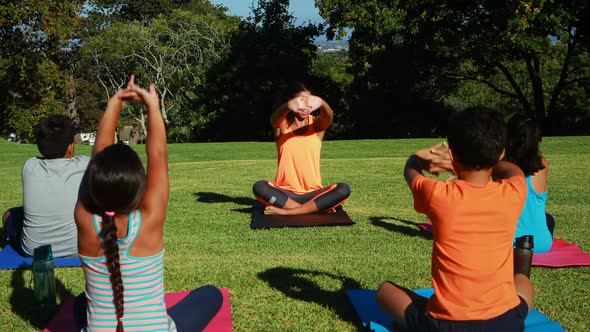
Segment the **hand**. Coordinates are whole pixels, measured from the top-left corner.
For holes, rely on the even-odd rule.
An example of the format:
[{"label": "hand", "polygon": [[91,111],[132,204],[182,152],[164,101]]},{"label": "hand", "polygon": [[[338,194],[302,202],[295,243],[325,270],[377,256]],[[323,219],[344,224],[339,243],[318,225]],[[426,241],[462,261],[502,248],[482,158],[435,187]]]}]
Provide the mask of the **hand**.
[{"label": "hand", "polygon": [[454,173],[450,151],[446,142],[442,142],[429,148],[417,151],[415,154],[418,158],[423,169],[433,174],[437,175],[442,172],[448,171]]},{"label": "hand", "polygon": [[306,105],[305,96],[302,95],[294,98],[289,101],[287,105],[287,108],[292,111],[301,115],[307,115],[308,113]]},{"label": "hand", "polygon": [[312,95],[308,94],[304,94],[290,100],[287,105],[288,109],[296,113],[303,115],[307,115],[320,108],[324,102],[322,98]]},{"label": "hand", "polygon": [[308,113],[311,113],[318,109],[322,106],[324,102],[322,98],[312,95],[310,95],[306,97],[306,104],[308,111]]},{"label": "hand", "polygon": [[149,108],[154,108],[159,110],[160,105],[159,102],[159,98],[154,84],[150,84],[148,90],[144,89],[133,84],[131,88],[133,92],[137,94],[138,100],[142,102]]},{"label": "hand", "polygon": [[116,108],[121,108],[127,104],[127,102],[134,100],[138,100],[139,97],[132,87],[135,86],[134,80],[134,75],[131,75],[128,83],[125,88],[119,88],[115,94],[111,97],[108,103]]}]

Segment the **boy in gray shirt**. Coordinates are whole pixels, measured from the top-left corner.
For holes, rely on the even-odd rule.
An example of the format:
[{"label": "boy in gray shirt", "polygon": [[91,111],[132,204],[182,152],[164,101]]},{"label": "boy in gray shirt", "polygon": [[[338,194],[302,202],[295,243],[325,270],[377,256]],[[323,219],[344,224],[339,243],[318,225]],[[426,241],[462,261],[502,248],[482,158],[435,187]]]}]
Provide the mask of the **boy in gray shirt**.
[{"label": "boy in gray shirt", "polygon": [[40,121],[35,129],[35,133],[38,149],[44,158],[36,157],[27,160],[22,170],[23,192],[23,207],[12,208],[5,212],[3,219],[4,227],[8,242],[18,251],[25,256],[32,256],[34,249],[42,245],[51,244],[54,257],[64,257],[77,256],[77,231],[74,219],[74,209],[78,194],[80,183],[90,158],[86,156],[74,156],[74,138],[76,131],[71,120],[64,115],[52,115]]}]

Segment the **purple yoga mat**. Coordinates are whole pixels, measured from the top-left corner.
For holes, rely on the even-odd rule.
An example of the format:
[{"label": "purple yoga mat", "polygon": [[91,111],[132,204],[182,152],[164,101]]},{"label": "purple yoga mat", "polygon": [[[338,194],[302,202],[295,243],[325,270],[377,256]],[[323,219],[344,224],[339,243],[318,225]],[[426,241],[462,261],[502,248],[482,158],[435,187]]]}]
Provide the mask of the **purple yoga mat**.
[{"label": "purple yoga mat", "polygon": [[[74,297],[69,296],[64,298],[58,311],[43,332],[78,332],[82,329],[75,321],[73,308],[74,302]],[[229,289],[225,288],[219,288],[223,296],[223,303],[218,313],[203,331],[206,332],[232,332],[232,325],[231,308],[229,296]],[[183,292],[169,293],[165,294],[165,300],[167,309],[177,303],[190,293],[190,291],[181,291]]]},{"label": "purple yoga mat", "polygon": [[[554,239],[551,249],[545,253],[534,253],[533,258],[532,265],[536,266],[555,267],[584,266],[590,266],[590,254],[583,251],[580,247],[573,243],[569,243],[562,239]],[[423,223],[417,224],[421,229],[427,232],[432,232],[432,225],[429,221],[428,223]]]}]

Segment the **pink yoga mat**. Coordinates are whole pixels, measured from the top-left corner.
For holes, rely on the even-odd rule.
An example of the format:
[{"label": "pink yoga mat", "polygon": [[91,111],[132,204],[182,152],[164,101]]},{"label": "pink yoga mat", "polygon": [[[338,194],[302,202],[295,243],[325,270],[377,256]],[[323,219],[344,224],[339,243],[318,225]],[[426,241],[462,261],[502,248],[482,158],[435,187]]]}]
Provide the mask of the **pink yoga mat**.
[{"label": "pink yoga mat", "polygon": [[[578,246],[572,243],[571,244],[562,239],[554,239],[551,249],[545,253],[534,253],[533,258],[532,265],[536,266],[555,267],[582,266],[590,266],[590,254],[586,253]],[[432,225],[429,221],[428,223],[423,223],[417,224],[421,229],[427,232],[432,232]]]},{"label": "pink yoga mat", "polygon": [[562,239],[554,239],[551,249],[546,253],[537,253],[533,254],[533,258],[532,265],[538,266],[555,267],[580,266],[590,266],[590,254],[585,252],[575,244],[571,243],[571,244]]},{"label": "pink yoga mat", "polygon": [[[79,332],[81,328],[75,322],[73,314],[74,297],[68,296],[63,299],[62,304],[54,317],[47,327],[42,332]],[[223,302],[219,312],[207,326],[203,331],[206,332],[232,332],[232,327],[231,308],[229,296],[229,289],[225,288],[219,288],[223,296]],[[169,293],[165,294],[165,300],[167,308],[172,306],[184,298],[190,291],[181,291],[183,292]]]},{"label": "pink yoga mat", "polygon": [[423,230],[427,232],[432,233],[432,223],[430,222],[426,222],[428,223],[419,223],[418,226]]}]

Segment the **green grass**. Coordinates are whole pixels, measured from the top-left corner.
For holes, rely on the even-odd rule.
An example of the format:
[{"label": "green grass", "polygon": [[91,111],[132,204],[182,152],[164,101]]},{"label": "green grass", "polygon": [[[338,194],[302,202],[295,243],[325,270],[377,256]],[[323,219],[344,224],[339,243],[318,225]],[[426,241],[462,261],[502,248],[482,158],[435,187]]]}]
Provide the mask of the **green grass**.
[{"label": "green grass", "polygon": [[[348,182],[353,194],[344,207],[357,225],[350,227],[338,227],[262,230],[250,230],[251,185],[258,179],[274,179],[276,168],[274,143],[218,143],[169,145],[171,184],[170,204],[165,230],[165,284],[167,291],[187,290],[207,284],[230,288],[235,331],[350,331],[358,329],[356,318],[341,290],[351,288],[376,288],[382,280],[392,280],[410,288],[430,287],[430,265],[431,243],[412,223],[426,221],[425,217],[414,212],[410,193],[400,174],[406,158],[414,150],[434,144],[434,139],[397,140],[328,141],[324,143],[322,165],[323,183]],[[590,137],[569,137],[565,138],[545,138],[542,147],[550,166],[548,211],[556,218],[556,236],[578,243],[585,251],[590,251],[590,177],[587,170],[590,160]],[[537,289],[536,308],[558,321],[569,331],[590,331],[590,267],[553,269],[534,267],[531,277]],[[19,331],[38,330],[47,323],[47,318],[35,311],[30,270],[18,271],[0,271],[0,331]],[[36,146],[0,142],[0,210],[22,204],[20,169],[27,158],[37,154]],[[60,294],[78,294],[84,290],[83,273],[79,268],[59,268],[56,272]],[[89,154],[89,146],[78,146],[78,153]],[[143,147],[137,147],[143,157]]]}]

